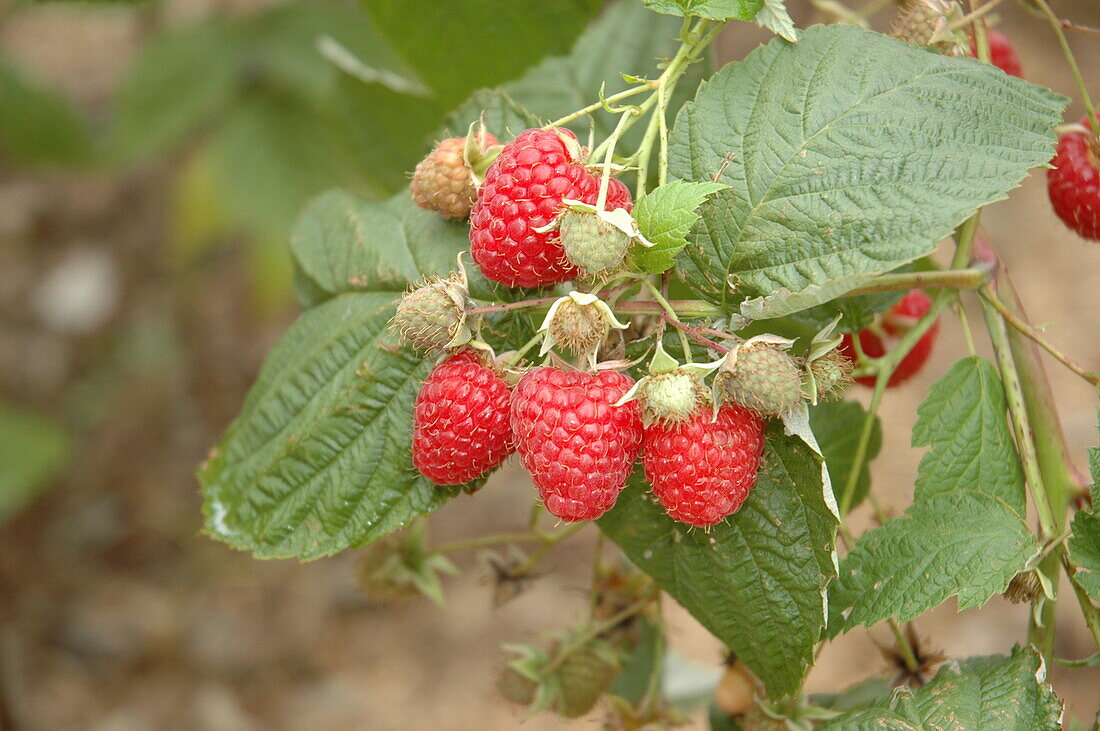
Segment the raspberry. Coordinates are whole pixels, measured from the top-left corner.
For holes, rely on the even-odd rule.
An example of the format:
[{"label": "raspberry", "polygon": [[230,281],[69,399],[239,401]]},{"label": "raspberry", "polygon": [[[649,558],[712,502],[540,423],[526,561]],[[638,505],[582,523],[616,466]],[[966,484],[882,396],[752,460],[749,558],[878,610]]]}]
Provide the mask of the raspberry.
[{"label": "raspberry", "polygon": [[[467,143],[467,137],[444,139],[416,166],[410,185],[410,191],[413,201],[422,208],[437,211],[447,218],[466,219],[477,196],[477,189],[464,153]],[[482,149],[499,144],[494,136],[486,132],[478,138],[478,146]]]},{"label": "raspberry", "polygon": [[[1061,135],[1052,162],[1053,167],[1047,171],[1049,197],[1055,212],[1068,227],[1087,239],[1100,241],[1100,140],[1089,132],[1076,131]],[[1080,123],[1087,127],[1088,121],[1086,116]]]},{"label": "raspberry", "polygon": [[602,371],[595,374],[540,366],[525,374],[514,391],[511,408],[511,423],[516,447],[524,466],[530,473],[548,511],[565,521],[591,520],[597,518],[612,507],[630,474],[641,444],[642,426],[637,403],[629,402],[619,406],[613,406],[634,384],[629,377],[613,371]]},{"label": "raspberry", "polygon": [[701,383],[697,377],[683,370],[675,370],[645,378],[639,389],[638,397],[642,407],[643,422],[647,425],[655,421],[671,424],[682,423],[691,416],[704,397]]},{"label": "raspberry", "polygon": [[[1019,78],[1023,78],[1022,65],[1020,58],[1008,36],[998,30],[989,30],[987,34],[992,64],[1006,73]],[[970,56],[974,58],[979,57],[976,46],[972,39],[970,46]]]},{"label": "raspberry", "polygon": [[[548,225],[561,211],[563,197],[594,205],[598,197],[599,180],[574,158],[562,135],[575,140],[575,136],[565,130],[528,129],[505,147],[487,171],[471,214],[471,254],[486,278],[510,287],[538,287],[561,283],[574,277],[577,269],[566,259],[557,230],[535,231]],[[619,180],[611,179],[606,204],[607,209],[623,208],[630,210],[632,205],[629,191]]]},{"label": "raspberry", "polygon": [[907,8],[900,13],[891,31],[891,35],[901,40],[914,45],[931,48],[945,55],[963,55],[965,47],[962,42],[962,34],[950,32],[949,23],[963,16],[961,6],[954,0],[913,0]]},{"label": "raspberry", "polygon": [[619,268],[622,264],[630,245],[630,238],[622,231],[593,213],[582,211],[567,211],[561,216],[560,231],[560,238],[567,260],[578,269],[584,277],[595,278]]},{"label": "raspberry", "polygon": [[689,420],[678,425],[667,425],[657,421],[645,427],[642,459],[645,473],[655,495],[674,520],[700,527],[714,525],[739,510],[755,483],[764,445],[764,422],[749,410],[733,405],[726,405],[719,410],[715,419],[707,407],[699,406]]},{"label": "raspberry", "polygon": [[[915,321],[924,315],[931,305],[931,300],[923,290],[916,289],[910,291],[882,317],[882,328],[886,334],[897,337],[905,334]],[[887,383],[887,387],[895,387],[908,380],[922,369],[930,356],[939,331],[939,320],[920,338],[898,366]],[[859,334],[862,350],[870,358],[879,358],[886,354],[887,348],[879,334],[869,329],[864,329]],[[856,357],[851,334],[845,334],[839,350],[851,359]],[[863,386],[874,387],[876,378],[869,376],[854,379]]]},{"label": "raspberry", "polygon": [[738,351],[730,366],[723,368],[718,377],[725,396],[732,402],[766,416],[780,416],[794,408],[803,399],[802,378],[800,371],[794,360],[782,349],[766,343],[756,343],[743,345]]},{"label": "raspberry", "polygon": [[399,301],[390,326],[399,333],[404,340],[423,350],[431,350],[454,347],[469,341],[470,334],[466,325],[468,301],[468,293],[464,277],[460,274],[453,273],[448,279],[430,278],[421,285],[412,287]]},{"label": "raspberry", "polygon": [[508,414],[510,393],[506,382],[484,363],[482,356],[475,351],[467,349],[447,358],[435,367],[422,386],[415,405],[412,452],[414,465],[426,477],[438,485],[454,485],[469,482],[500,465],[512,451]]}]

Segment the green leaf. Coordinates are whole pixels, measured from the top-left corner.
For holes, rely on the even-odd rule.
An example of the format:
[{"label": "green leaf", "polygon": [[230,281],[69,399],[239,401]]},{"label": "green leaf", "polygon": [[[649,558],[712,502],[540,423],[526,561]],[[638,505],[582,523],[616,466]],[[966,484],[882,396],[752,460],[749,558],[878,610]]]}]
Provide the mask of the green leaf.
[{"label": "green leaf", "polygon": [[43,163],[71,164],[86,162],[91,156],[92,149],[88,126],[76,107],[60,94],[38,84],[5,59],[0,56],[0,154],[13,162],[26,164]]},{"label": "green leaf", "polygon": [[970,59],[942,57],[856,27],[834,25],[809,28],[796,46],[776,40],[716,74],[678,116],[670,142],[670,172],[683,179],[726,182],[730,186],[704,205],[702,221],[680,261],[685,279],[705,297],[732,310],[745,303],[748,313],[777,317],[836,298],[854,288],[863,276],[885,272],[928,253],[980,206],[1005,198],[1031,168],[1048,162],[1065,99]]},{"label": "green leaf", "polygon": [[[810,425],[824,456],[834,488],[838,495],[846,483],[852,470],[856,451],[866,412],[858,402],[852,401],[821,402],[810,410]],[[870,462],[878,455],[882,445],[882,432],[880,420],[875,416],[865,461],[861,469],[850,505],[854,509],[866,496],[870,486]]]},{"label": "green leaf", "polygon": [[435,487],[412,468],[410,452],[412,408],[417,391],[431,364],[396,346],[386,328],[394,307],[392,293],[341,294],[303,314],[275,345],[250,392],[240,413],[199,473],[204,492],[205,530],[235,548],[253,552],[258,557],[312,559],[366,544],[439,507],[455,491]]},{"label": "green leaf", "polygon": [[519,77],[524,70],[546,56],[565,52],[572,41],[599,10],[603,0],[566,0],[532,3],[521,0],[424,0],[411,9],[407,0],[364,0],[363,6],[378,29],[436,93],[441,104],[452,107],[476,89]]},{"label": "green leaf", "polygon": [[814,694],[809,697],[810,703],[818,707],[843,712],[861,709],[870,705],[879,699],[879,697],[890,692],[891,684],[889,678],[873,677],[854,684],[837,693]]},{"label": "green leaf", "polygon": [[1088,456],[1093,484],[1091,488],[1092,505],[1090,510],[1081,509],[1076,512],[1072,524],[1072,533],[1067,543],[1070,561],[1076,568],[1073,580],[1081,586],[1092,600],[1100,602],[1100,448],[1089,448]]},{"label": "green leaf", "polygon": [[981,606],[993,595],[1004,591],[1012,577],[1024,567],[1037,551],[1032,534],[1014,510],[995,497],[973,492],[956,493],[943,493],[914,504],[904,514],[861,536],[853,550],[842,559],[840,576],[830,590],[830,611],[836,630],[848,630],[858,625],[870,625],[893,616],[903,623],[957,595],[959,610]]},{"label": "green leaf", "polygon": [[645,271],[651,273],[662,273],[673,266],[675,256],[687,245],[687,235],[700,216],[695,210],[712,194],[724,188],[722,184],[701,182],[691,183],[675,180],[656,188],[637,201],[634,211],[641,233],[655,245],[651,247],[635,247],[633,253],[634,262]]},{"label": "green leaf", "polygon": [[1001,382],[992,364],[974,355],[959,361],[933,387],[920,408],[913,432],[913,445],[932,447],[921,460],[916,481],[915,502],[904,514],[863,535],[841,563],[840,576],[830,589],[830,632],[835,633],[893,617],[905,622],[957,595],[959,610],[980,606],[996,593],[1004,591],[1012,577],[1025,567],[1038,550],[1025,522],[1023,480],[1005,416],[1005,402]]},{"label": "green leaf", "polygon": [[941,668],[931,682],[915,691],[903,686],[880,700],[876,708],[846,713],[828,722],[819,728],[851,731],[893,729],[917,730],[934,729],[981,729],[991,731],[1027,731],[1058,728],[1063,706],[1046,680],[1046,668],[1035,649],[1015,647],[1010,656],[975,657],[960,661],[950,661]]},{"label": "green leaf", "polygon": [[752,20],[764,4],[764,0],[642,0],[645,6],[656,12],[680,16],[695,16],[722,21],[731,19]]},{"label": "green leaf", "polygon": [[154,35],[148,40],[130,66],[117,94],[113,145],[117,153],[129,160],[157,153],[175,145],[203,124],[213,119],[234,97],[241,82],[242,58],[239,34],[223,20],[212,20],[187,28]]},{"label": "green leaf", "polygon": [[765,0],[762,6],[754,19],[757,24],[771,31],[777,35],[791,42],[797,42],[799,36],[792,20],[785,6],[784,0]]},{"label": "green leaf", "polygon": [[1002,384],[996,368],[984,358],[972,356],[960,360],[931,388],[928,395],[917,411],[918,417],[912,432],[913,447],[931,447],[920,462],[915,485],[915,502],[941,494],[973,491],[998,498],[1022,518],[1027,514],[1024,478],[1006,417],[1007,405]]},{"label": "green leaf", "polygon": [[446,221],[443,217],[418,208],[404,192],[382,202],[364,200],[341,190],[330,190],[312,200],[297,221],[291,239],[291,248],[298,272],[307,280],[317,295],[310,304],[344,292],[373,291],[400,292],[427,273],[445,274],[456,267],[458,253],[469,247],[468,226]]},{"label": "green leaf", "polygon": [[3,454],[0,458],[0,524],[13,515],[49,484],[66,464],[71,450],[69,437],[59,426],[37,414],[0,403],[0,443],[3,447]]},{"label": "green leaf", "polygon": [[824,624],[823,592],[834,573],[833,553],[837,522],[824,497],[819,458],[797,438],[785,436],[781,427],[773,424],[768,430],[764,458],[755,488],[740,511],[723,523],[704,533],[673,521],[645,490],[644,480],[638,472],[613,509],[599,521],[600,528],[623,549],[630,560],[655,579],[657,583],[719,639],[726,643],[764,682],[770,695],[794,693],[801,685]]}]

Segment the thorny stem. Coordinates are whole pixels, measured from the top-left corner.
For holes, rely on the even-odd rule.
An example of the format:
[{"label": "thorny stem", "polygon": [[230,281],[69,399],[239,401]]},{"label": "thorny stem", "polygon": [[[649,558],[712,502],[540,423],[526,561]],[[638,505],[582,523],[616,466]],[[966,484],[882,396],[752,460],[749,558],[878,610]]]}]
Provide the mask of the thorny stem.
[{"label": "thorny stem", "polygon": [[1011,422],[1025,475],[1029,486],[1039,519],[1042,539],[1048,539],[1057,533],[1057,527],[1039,468],[1021,384],[1009,344],[1005,323],[987,299],[982,299],[982,305],[988,330],[1002,377]]},{"label": "thorny stem", "polygon": [[977,266],[972,268],[949,270],[915,272],[879,275],[866,284],[851,291],[846,296],[913,289],[913,288],[970,290],[979,288],[990,276],[990,268],[983,266]]},{"label": "thorny stem", "polygon": [[1046,0],[1034,0],[1044,13],[1056,35],[1060,46],[1067,62],[1074,76],[1082,102],[1086,110],[1090,126],[1095,136],[1100,137],[1100,121],[1096,116],[1096,109],[1093,104],[1087,88],[1087,85],[1081,73],[1073,53],[1070,48],[1064,32],[1062,23],[1052,10]]},{"label": "thorny stem", "polygon": [[1015,315],[996,295],[991,288],[986,287],[982,289],[980,294],[988,303],[994,307],[1004,320],[1019,332],[1040,346],[1063,365],[1086,381],[1094,386],[1100,386],[1100,377],[1087,371],[1066,356],[1052,344],[1048,341],[1033,327]]},{"label": "thorny stem", "polygon": [[604,108],[609,104],[631,97],[644,92],[653,90],[656,86],[656,82],[646,81],[625,90],[604,98],[596,102],[545,125],[542,129],[550,129],[561,126],[582,117]]}]

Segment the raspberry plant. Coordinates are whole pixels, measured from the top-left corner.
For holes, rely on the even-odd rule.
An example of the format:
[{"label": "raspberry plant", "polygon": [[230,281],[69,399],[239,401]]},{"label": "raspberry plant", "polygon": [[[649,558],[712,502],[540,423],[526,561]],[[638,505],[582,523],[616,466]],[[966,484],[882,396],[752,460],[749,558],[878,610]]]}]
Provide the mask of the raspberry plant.
[{"label": "raspberry plant", "polygon": [[[1090,453],[1092,492],[1067,455],[1037,346],[1095,386],[1100,379],[1065,356],[1028,323],[994,244],[982,234],[982,211],[1053,159],[1050,192],[1056,214],[1086,238],[1096,238],[1099,121],[1063,34],[1067,26],[1043,0],[1029,0],[1030,11],[1050,23],[1078,80],[1087,119],[1063,126],[1066,98],[1023,80],[1011,42],[988,28],[993,3],[910,0],[891,37],[849,24],[860,15],[831,3],[842,23],[796,30],[780,0],[623,0],[606,10],[566,56],[547,58],[519,79],[476,92],[455,110],[406,192],[375,202],[333,189],[303,211],[291,242],[303,314],[274,348],[240,415],[201,470],[208,534],[259,557],[311,559],[365,546],[362,583],[382,595],[418,591],[441,603],[452,551],[510,543],[512,554],[488,558],[499,586],[522,587],[539,558],[580,530],[600,531],[622,555],[595,563],[590,617],[541,646],[510,646],[498,687],[509,700],[573,718],[605,698],[610,728],[667,727],[682,718],[663,692],[663,594],[678,602],[732,651],[710,718],[713,728],[1057,728],[1063,705],[1045,679],[1050,663],[1096,664],[1053,656],[1057,602],[1075,602],[1100,649],[1100,513],[1094,513],[1100,449]],[[926,364],[939,330],[958,316],[971,348],[931,385],[912,432],[913,445],[925,448],[908,511],[889,518],[874,498],[867,465],[882,445],[878,405]],[[531,531],[432,546],[422,518],[462,492],[476,492],[514,449],[533,482]],[[921,648],[911,621],[955,596],[960,610],[982,606],[998,593],[1032,604],[1031,623],[1007,655],[945,659]],[[899,673],[892,684],[809,697],[800,690],[819,647],[842,633],[880,623],[893,629]],[[723,27],[751,19],[782,36],[718,70],[707,50]],[[980,303],[994,360],[975,354],[978,329],[958,305],[969,297]],[[856,536],[845,520],[866,501],[879,524]],[[540,529],[544,510],[563,525]],[[931,257],[942,240],[948,263]]]}]

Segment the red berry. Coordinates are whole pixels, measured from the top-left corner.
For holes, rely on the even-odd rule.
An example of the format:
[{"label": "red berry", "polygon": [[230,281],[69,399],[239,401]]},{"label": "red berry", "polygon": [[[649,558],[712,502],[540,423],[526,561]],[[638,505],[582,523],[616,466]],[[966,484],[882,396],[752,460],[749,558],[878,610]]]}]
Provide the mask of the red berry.
[{"label": "red berry", "polygon": [[[1100,240],[1100,140],[1090,133],[1075,131],[1060,136],[1052,166],[1047,172],[1048,193],[1055,212],[1067,226],[1086,239]],[[1085,116],[1080,123],[1087,127],[1089,121]]]},{"label": "red berry", "polygon": [[467,349],[444,360],[432,370],[419,392],[415,406],[412,451],[414,465],[427,478],[438,485],[451,485],[469,482],[501,464],[512,451],[510,427],[508,417],[510,391],[505,381],[483,362],[482,356],[475,351]]},{"label": "red berry", "polygon": [[[1020,58],[1008,36],[997,30],[988,30],[987,36],[992,64],[1007,74],[1023,79],[1022,66]],[[978,58],[976,44],[971,39],[970,52],[971,57]]]},{"label": "red berry", "polygon": [[[578,270],[567,260],[557,231],[535,232],[551,222],[561,211],[563,197],[595,205],[601,181],[576,160],[561,135],[576,137],[566,130],[528,129],[507,145],[487,171],[471,214],[471,254],[486,278],[510,287],[537,287],[558,284],[574,277]],[[611,178],[605,207],[609,210],[621,207],[630,210],[632,206],[629,190],[618,180]]]},{"label": "red berry", "polygon": [[654,493],[671,517],[678,521],[700,527],[714,525],[739,510],[755,483],[764,445],[764,422],[748,410],[732,404],[721,408],[714,420],[710,408],[701,405],[686,422],[670,425],[656,421],[645,427],[642,459],[646,475]]},{"label": "red berry", "polygon": [[511,404],[511,422],[515,444],[523,464],[530,473],[548,511],[566,522],[596,519],[612,507],[625,484],[637,459],[642,439],[642,424],[638,405],[634,400],[620,406],[613,406],[634,384],[630,377],[614,371],[591,373],[540,367],[528,371],[516,386]]},{"label": "red berry", "polygon": [[[931,300],[923,290],[913,289],[884,314],[882,320],[882,328],[889,336],[902,337],[919,318],[925,314],[931,305]],[[939,323],[937,319],[902,360],[887,383],[887,387],[895,387],[908,380],[922,369],[930,356],[939,331]],[[887,348],[879,334],[869,329],[864,329],[859,334],[862,351],[869,357],[878,358],[886,354]],[[851,334],[845,334],[839,350],[850,358],[856,357]],[[866,376],[854,379],[859,383],[869,387],[875,386],[875,377]]]}]

